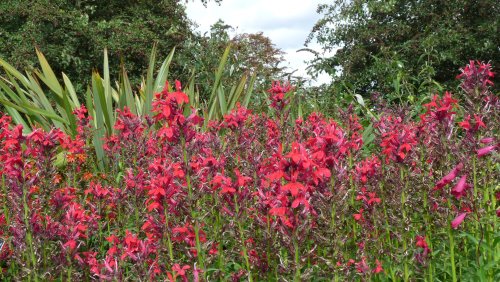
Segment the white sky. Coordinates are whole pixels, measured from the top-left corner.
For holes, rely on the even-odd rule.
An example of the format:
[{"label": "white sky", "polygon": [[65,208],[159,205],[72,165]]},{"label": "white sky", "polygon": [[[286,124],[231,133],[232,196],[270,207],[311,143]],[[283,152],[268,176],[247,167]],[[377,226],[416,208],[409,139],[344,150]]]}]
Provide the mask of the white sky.
[{"label": "white sky", "polygon": [[[220,19],[235,28],[237,34],[246,33],[253,33],[261,31],[280,49],[286,53],[284,56],[287,62],[286,66],[293,70],[297,69],[296,75],[307,77],[304,60],[313,59],[313,55],[308,52],[295,52],[304,47],[304,43],[312,28],[320,17],[316,12],[317,5],[325,1],[317,0],[223,0],[220,5],[213,2],[209,2],[206,8],[202,5],[201,1],[190,1],[186,4],[188,17],[199,25],[198,30],[203,33],[209,30],[211,25]],[[329,77],[325,75],[320,77],[312,85],[316,85],[329,81]],[[316,44],[311,44],[307,47],[319,51],[322,49]]]}]

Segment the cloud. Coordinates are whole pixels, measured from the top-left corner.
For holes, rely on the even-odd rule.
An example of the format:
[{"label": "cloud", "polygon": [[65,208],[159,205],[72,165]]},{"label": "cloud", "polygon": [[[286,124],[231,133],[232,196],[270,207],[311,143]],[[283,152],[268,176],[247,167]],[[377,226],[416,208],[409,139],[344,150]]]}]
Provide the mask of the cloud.
[{"label": "cloud", "polygon": [[[187,3],[187,11],[188,17],[199,25],[198,31],[203,32],[209,31],[211,25],[221,18],[226,23],[236,28],[236,33],[253,33],[262,31],[265,36],[269,37],[276,46],[286,52],[285,57],[291,70],[297,69],[296,74],[306,75],[306,65],[303,61],[312,59],[312,55],[307,52],[295,52],[304,47],[304,43],[312,28],[320,17],[316,12],[317,5],[325,1],[315,0],[275,0],[271,1],[267,0],[225,0],[219,5],[210,1],[205,9],[200,0]],[[313,48],[319,51],[321,50],[318,45],[313,45]],[[325,81],[324,76],[321,82]]]}]

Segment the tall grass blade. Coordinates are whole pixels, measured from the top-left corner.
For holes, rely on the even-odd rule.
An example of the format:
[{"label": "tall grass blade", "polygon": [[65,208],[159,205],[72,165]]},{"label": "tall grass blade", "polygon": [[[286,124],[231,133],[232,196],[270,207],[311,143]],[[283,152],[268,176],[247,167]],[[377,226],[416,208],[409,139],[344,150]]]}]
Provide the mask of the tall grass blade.
[{"label": "tall grass blade", "polygon": [[247,109],[252,95],[257,75],[256,71],[252,76],[249,83],[247,87],[247,90],[245,96],[244,95],[242,106],[246,107]]},{"label": "tall grass blade", "polygon": [[230,52],[231,48],[231,44],[229,44],[226,48],[221,58],[215,77],[214,85],[213,86],[208,105],[213,105],[213,103],[216,103],[217,96],[218,96],[217,92],[220,85],[221,79],[222,76],[229,57]]},{"label": "tall grass blade", "polygon": [[146,80],[144,92],[145,92],[145,98],[143,106],[143,115],[151,115],[152,102],[154,93],[154,88],[153,90],[154,85],[153,76],[157,48],[157,44],[154,44],[151,52],[148,70]]},{"label": "tall grass blade", "polygon": [[[96,96],[99,91],[99,88],[102,88],[102,84],[99,85],[99,77],[97,74],[93,74],[92,83],[93,92],[89,89],[86,96],[87,106],[88,111],[90,116],[92,116],[94,121],[95,131],[93,135],[93,144],[96,152],[97,162],[99,169],[104,169],[105,164],[105,160],[103,146],[103,139],[106,135],[106,131],[104,122],[104,117],[100,98]],[[95,102],[95,105],[92,103]]]},{"label": "tall grass blade", "polygon": [[63,89],[49,64],[43,54],[36,47],[36,51],[39,62],[42,69],[43,74],[39,73],[40,72],[35,72],[44,83],[55,93],[56,93],[61,99],[63,95],[62,93]]},{"label": "tall grass blade", "polygon": [[69,94],[71,98],[71,103],[75,105],[77,108],[81,107],[80,103],[77,96],[76,92],[73,85],[71,81],[66,75],[67,74],[62,73],[64,83]]},{"label": "tall grass blade", "polygon": [[[171,64],[173,57],[175,53],[175,47],[174,47],[169,54],[162,64],[157,75],[154,85],[153,94],[162,90],[168,77],[170,64]],[[153,66],[154,68],[154,64],[153,62]]]},{"label": "tall grass blade", "polygon": [[112,91],[110,79],[110,75],[108,58],[107,49],[104,50],[104,55],[103,70],[104,78],[102,81],[104,98],[105,102],[103,109],[106,113],[105,117],[107,117],[106,122],[108,134],[110,134],[113,132],[114,116],[113,104]]},{"label": "tall grass blade", "polygon": [[139,105],[136,107],[136,103],[130,81],[128,77],[127,73],[124,67],[122,67],[122,76],[121,91],[122,97],[121,95],[120,102],[121,102],[120,106],[123,110],[123,106],[127,106],[133,114],[140,115],[137,111],[137,107],[141,107]]},{"label": "tall grass blade", "polygon": [[229,100],[229,106],[228,110],[231,111],[235,106],[237,102],[240,98],[242,93],[243,93],[245,86],[247,82],[248,77],[245,73],[241,79],[236,89],[232,94]]}]

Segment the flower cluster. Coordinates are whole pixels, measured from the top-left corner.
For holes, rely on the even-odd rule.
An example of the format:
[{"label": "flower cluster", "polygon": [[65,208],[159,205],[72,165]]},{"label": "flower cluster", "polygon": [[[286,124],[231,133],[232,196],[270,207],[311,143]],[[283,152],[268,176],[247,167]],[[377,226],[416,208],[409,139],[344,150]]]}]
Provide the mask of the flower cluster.
[{"label": "flower cluster", "polygon": [[[269,91],[271,106],[276,110],[277,118],[255,113],[239,105],[220,121],[212,121],[204,129],[203,119],[192,109],[180,83],[176,81],[174,90],[167,84],[162,92],[155,94],[152,118],[133,115],[126,107],[118,111],[112,134],[103,140],[104,158],[100,167],[92,147],[92,123],[85,107],[74,111],[79,130],[72,137],[56,129],[46,132],[38,128],[27,134],[7,116],[0,116],[0,160],[1,194],[0,237],[6,242],[0,249],[0,275],[6,280],[52,280],[66,277],[70,280],[98,279],[106,281],[123,280],[197,281],[210,280],[275,280],[280,277],[309,280],[333,275],[342,280],[370,280],[377,276],[389,276],[394,280],[418,278],[425,273],[436,274],[431,260],[443,261],[450,246],[441,246],[443,241],[468,243],[455,229],[464,229],[476,237],[483,228],[491,235],[499,212],[495,206],[500,194],[497,190],[498,174],[493,173],[493,161],[498,159],[498,108],[478,107],[490,113],[463,111],[457,98],[449,92],[432,97],[419,121],[405,115],[383,112],[368,132],[364,122],[350,110],[342,111],[339,120],[332,120],[316,112],[303,119],[290,120],[290,84],[274,83]],[[488,87],[491,83],[488,65],[475,66],[472,62],[460,76],[464,90]],[[492,245],[497,239],[489,238],[483,243]],[[442,281],[451,278],[443,270]],[[465,253],[473,247],[456,249]],[[371,133],[371,144],[364,142]]]}]

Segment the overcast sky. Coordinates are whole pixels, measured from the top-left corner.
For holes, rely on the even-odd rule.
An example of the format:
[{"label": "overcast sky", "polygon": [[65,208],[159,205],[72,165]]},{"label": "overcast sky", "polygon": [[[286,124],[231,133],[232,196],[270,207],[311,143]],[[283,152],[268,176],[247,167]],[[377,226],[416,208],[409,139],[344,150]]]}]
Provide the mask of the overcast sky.
[{"label": "overcast sky", "polygon": [[[199,25],[198,30],[203,33],[209,30],[211,25],[221,18],[226,23],[236,28],[236,33],[253,33],[261,31],[280,49],[286,53],[285,58],[291,70],[298,69],[295,74],[306,76],[304,61],[313,58],[312,54],[305,52],[295,52],[304,47],[304,43],[313,26],[320,17],[316,12],[317,5],[325,1],[315,0],[223,0],[220,5],[212,2],[208,3],[207,7],[204,7],[200,1],[190,1],[187,5],[187,13],[188,17]],[[312,84],[317,84],[328,81],[328,76],[320,76],[317,82]],[[322,49],[316,44],[310,44],[309,48],[320,51]]]}]

